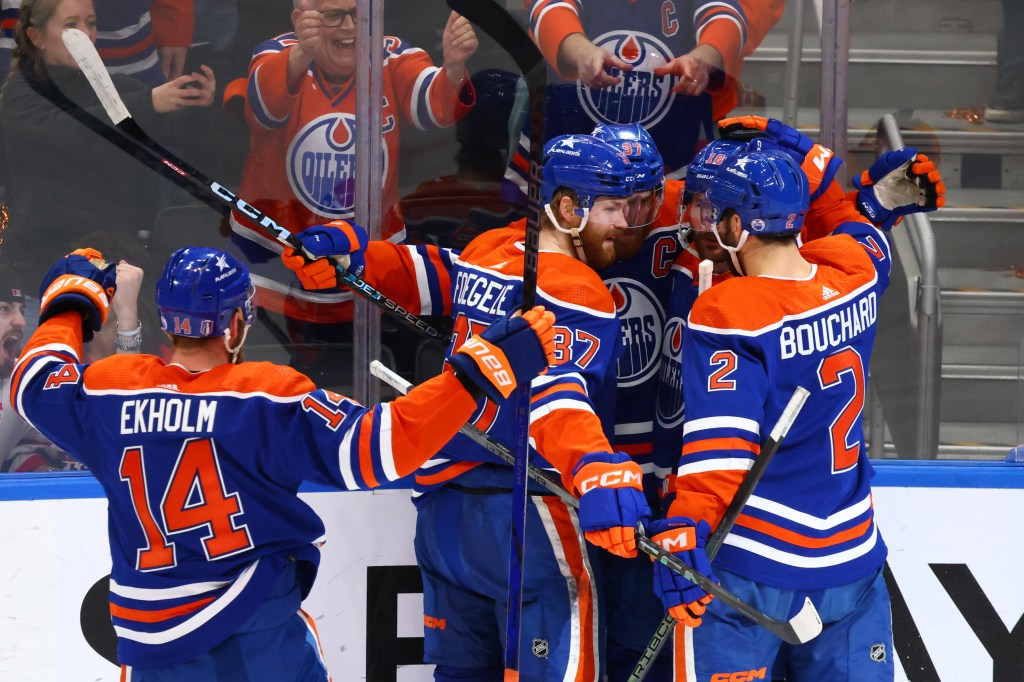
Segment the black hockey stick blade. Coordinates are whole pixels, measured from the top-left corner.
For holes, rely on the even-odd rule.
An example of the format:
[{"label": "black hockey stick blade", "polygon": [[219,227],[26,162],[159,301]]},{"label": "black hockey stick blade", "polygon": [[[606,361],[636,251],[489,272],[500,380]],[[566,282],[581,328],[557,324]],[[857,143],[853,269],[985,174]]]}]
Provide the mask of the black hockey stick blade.
[{"label": "black hockey stick blade", "polygon": [[822,632],[822,621],[810,599],[806,598],[800,611],[791,619],[784,621],[770,617],[744,601],[661,547],[642,533],[642,529],[638,529],[636,536],[637,547],[642,551],[700,587],[709,594],[720,600],[781,639],[790,644],[802,644],[816,638]]},{"label": "black hockey stick blade", "polygon": [[[85,125],[96,131],[152,169],[170,178],[213,209],[226,213],[236,209],[255,223],[270,231],[279,243],[296,249],[312,260],[312,256],[302,248],[301,242],[288,230],[261,211],[218,182],[214,181],[163,147],[149,136],[130,115],[114,85],[94,46],[85,34],[76,29],[65,29],[62,34],[63,42],[89,82],[111,121],[128,139],[122,140],[98,130],[96,124],[103,125],[84,109],[68,111]],[[449,337],[406,310],[364,281],[335,263],[338,277],[353,291],[427,338],[446,346]],[[138,148],[129,148],[130,143],[135,143]],[[69,102],[60,102],[66,108]]]}]

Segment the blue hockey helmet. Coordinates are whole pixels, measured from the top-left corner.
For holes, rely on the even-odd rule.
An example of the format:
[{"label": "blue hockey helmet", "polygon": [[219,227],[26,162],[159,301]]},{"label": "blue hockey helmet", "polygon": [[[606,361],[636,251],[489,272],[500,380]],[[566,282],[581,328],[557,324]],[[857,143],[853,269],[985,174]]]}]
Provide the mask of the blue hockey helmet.
[{"label": "blue hockey helmet", "polygon": [[633,166],[635,179],[635,192],[655,191],[664,185],[664,166],[662,158],[652,137],[639,123],[623,124],[611,124],[599,123],[593,130],[592,135],[626,154]]},{"label": "blue hockey helmet", "polygon": [[713,140],[697,154],[687,167],[683,200],[683,204],[690,204],[693,194],[705,194],[710,184],[724,164],[746,149],[746,143],[729,140]]},{"label": "blue hockey helmet", "polygon": [[707,228],[714,229],[727,209],[733,209],[738,213],[744,230],[756,235],[778,235],[799,234],[808,208],[809,200],[807,180],[802,170],[788,154],[776,151],[743,152],[723,164],[708,188],[702,205],[701,218]]},{"label": "blue hockey helmet", "polygon": [[628,157],[613,146],[590,135],[563,135],[551,139],[544,147],[543,154],[540,194],[542,205],[550,204],[555,192],[562,187],[575,191],[582,208],[589,209],[598,197],[606,196],[628,198],[633,194],[635,181],[633,167]]},{"label": "blue hockey helmet", "polygon": [[235,309],[242,309],[247,326],[255,321],[255,311],[253,302],[254,288],[247,268],[230,255],[216,249],[205,247],[185,247],[173,252],[156,287],[156,299],[161,321],[161,328],[171,334],[195,338],[224,336]]}]

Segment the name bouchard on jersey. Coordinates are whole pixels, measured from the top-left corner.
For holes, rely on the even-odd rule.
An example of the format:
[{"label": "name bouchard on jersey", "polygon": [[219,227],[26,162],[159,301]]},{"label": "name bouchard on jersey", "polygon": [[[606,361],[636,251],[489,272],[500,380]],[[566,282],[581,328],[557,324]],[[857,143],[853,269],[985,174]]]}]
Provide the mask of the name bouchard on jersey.
[{"label": "name bouchard on jersey", "polygon": [[151,398],[127,401],[122,404],[120,418],[120,434],[127,435],[160,431],[166,432],[199,433],[213,431],[217,404],[215,400],[180,398]]},{"label": "name bouchard on jersey", "polygon": [[824,351],[830,347],[841,346],[871,327],[875,323],[877,316],[877,294],[873,291],[866,296],[858,298],[837,311],[809,322],[790,327],[785,325],[780,332],[781,359],[790,359],[798,354],[805,356]]},{"label": "name bouchard on jersey", "polygon": [[498,316],[503,316],[508,314],[506,303],[509,297],[515,288],[515,284],[496,281],[475,273],[463,270],[458,272],[456,280],[456,288],[454,300],[456,304],[476,309],[489,315]]}]

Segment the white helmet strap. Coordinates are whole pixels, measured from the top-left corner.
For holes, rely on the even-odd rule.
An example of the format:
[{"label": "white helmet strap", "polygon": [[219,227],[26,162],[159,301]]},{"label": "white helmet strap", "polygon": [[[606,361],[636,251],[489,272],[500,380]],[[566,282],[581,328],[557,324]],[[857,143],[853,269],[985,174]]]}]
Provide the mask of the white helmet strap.
[{"label": "white helmet strap", "polygon": [[580,235],[589,221],[589,208],[582,208],[582,220],[578,227],[563,228],[556,217],[550,204],[545,204],[544,209],[548,217],[555,229],[562,233],[570,236],[578,256],[578,259],[585,264],[588,264]]},{"label": "white helmet strap", "polygon": [[742,230],[738,243],[735,247],[728,246],[724,244],[716,226],[714,233],[720,246],[728,252],[736,270],[741,276],[745,274],[738,257],[739,252],[745,244],[749,233],[746,229]]},{"label": "white helmet strap", "polygon": [[246,323],[243,327],[238,344],[233,349],[231,346],[231,331],[230,326],[225,329],[223,337],[224,345],[230,357],[230,364],[236,364],[240,353],[245,342],[250,325]]}]

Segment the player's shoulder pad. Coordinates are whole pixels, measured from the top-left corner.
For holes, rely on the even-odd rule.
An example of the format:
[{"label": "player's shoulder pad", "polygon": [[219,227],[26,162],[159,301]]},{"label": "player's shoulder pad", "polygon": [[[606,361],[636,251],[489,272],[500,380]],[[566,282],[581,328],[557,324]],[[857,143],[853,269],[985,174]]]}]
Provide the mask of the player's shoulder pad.
[{"label": "player's shoulder pad", "polygon": [[596,271],[575,258],[561,253],[540,252],[538,262],[538,288],[541,295],[565,306],[585,313],[603,316],[615,316],[616,306],[611,293]]},{"label": "player's shoulder pad", "polygon": [[475,237],[462,251],[460,255],[460,260],[468,262],[475,262],[481,257],[491,254],[516,240],[520,240],[525,237],[526,223],[524,218],[505,227],[488,230]]},{"label": "player's shoulder pad", "polygon": [[736,277],[723,280],[697,297],[689,315],[688,324],[689,328],[704,327],[709,331],[727,334],[756,332],[779,322],[792,310],[799,307],[800,301],[793,300],[791,295],[780,294],[780,280],[756,277]]},{"label": "player's shoulder pad", "polygon": [[86,387],[93,390],[133,390],[153,387],[150,380],[154,373],[162,371],[166,366],[161,359],[153,355],[137,354],[115,354],[96,361],[86,366],[83,381]]},{"label": "player's shoulder pad", "polygon": [[206,390],[218,390],[245,393],[264,393],[284,397],[301,395],[316,390],[315,384],[305,375],[292,368],[269,362],[246,362],[239,365],[223,365],[205,374],[211,384],[219,384],[219,388],[212,386]]},{"label": "player's shoulder pad", "polygon": [[809,242],[800,249],[806,260],[847,272],[862,270],[873,270],[874,266],[871,260],[882,261],[889,258],[889,244],[883,232],[871,225],[857,222],[847,222],[837,227],[830,236]]}]

